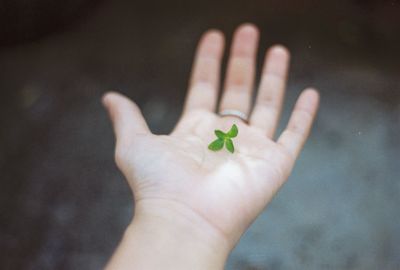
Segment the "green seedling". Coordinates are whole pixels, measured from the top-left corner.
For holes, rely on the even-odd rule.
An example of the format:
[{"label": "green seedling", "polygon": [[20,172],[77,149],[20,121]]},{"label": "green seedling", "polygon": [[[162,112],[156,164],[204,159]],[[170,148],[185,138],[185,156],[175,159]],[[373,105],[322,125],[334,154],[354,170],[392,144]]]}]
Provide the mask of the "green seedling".
[{"label": "green seedling", "polygon": [[218,151],[222,149],[224,145],[229,152],[234,153],[234,147],[232,139],[238,135],[238,130],[237,125],[233,124],[230,130],[226,133],[225,133],[220,130],[215,130],[214,132],[217,137],[217,139],[212,142],[208,145],[208,149],[212,150],[213,151]]}]

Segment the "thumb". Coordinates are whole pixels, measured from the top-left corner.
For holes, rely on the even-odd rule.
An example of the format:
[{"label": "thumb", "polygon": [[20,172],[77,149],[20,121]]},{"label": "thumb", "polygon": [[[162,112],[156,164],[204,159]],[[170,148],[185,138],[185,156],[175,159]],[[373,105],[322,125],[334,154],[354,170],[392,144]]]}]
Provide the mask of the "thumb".
[{"label": "thumb", "polygon": [[128,98],[121,94],[114,92],[108,92],[103,96],[102,100],[103,104],[107,110],[111,119],[116,137],[117,143],[117,149],[119,145],[125,146],[129,145],[137,134],[149,134],[150,131],[142,114],[138,106]]}]

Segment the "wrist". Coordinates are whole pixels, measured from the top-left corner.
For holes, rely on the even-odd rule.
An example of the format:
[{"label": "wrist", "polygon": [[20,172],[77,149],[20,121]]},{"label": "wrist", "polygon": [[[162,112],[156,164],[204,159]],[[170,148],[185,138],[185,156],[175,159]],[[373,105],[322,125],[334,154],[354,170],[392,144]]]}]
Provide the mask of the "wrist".
[{"label": "wrist", "polygon": [[[119,249],[110,263],[109,269],[200,269],[220,270],[223,269],[226,261],[231,249],[229,245],[221,235],[211,227],[200,217],[180,205],[169,202],[163,202],[161,208],[159,202],[140,202],[136,205],[134,218],[132,222],[128,227],[126,231]],[[125,266],[130,266],[124,268],[120,262],[119,267],[116,266],[118,261],[123,261]]]}]

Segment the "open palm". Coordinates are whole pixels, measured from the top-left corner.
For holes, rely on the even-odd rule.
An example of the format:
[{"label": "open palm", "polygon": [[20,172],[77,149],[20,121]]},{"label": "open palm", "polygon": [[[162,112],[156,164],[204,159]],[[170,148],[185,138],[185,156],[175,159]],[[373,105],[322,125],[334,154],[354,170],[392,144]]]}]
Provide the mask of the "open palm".
[{"label": "open palm", "polygon": [[[218,108],[217,102],[220,68],[224,47],[223,37],[220,32],[213,30],[207,32],[200,42],[196,56],[187,99],[182,117],[172,133],[168,136],[151,134],[137,106],[127,98],[117,93],[108,93],[104,98],[104,103],[108,109],[113,122],[117,138],[116,155],[117,164],[127,178],[133,190],[136,204],[135,211],[166,211],[172,215],[183,215],[201,220],[203,225],[211,227],[231,242],[235,242],[271,199],[288,177],[295,161],[309,133],[318,105],[318,95],[315,90],[309,89],[303,92],[297,102],[287,127],[277,140],[272,140],[278,122],[282,104],[289,59],[289,54],[283,46],[274,46],[267,52],[254,108],[250,108],[255,70],[255,57],[258,41],[258,31],[253,25],[245,24],[238,28],[234,36],[222,98]],[[238,126],[239,134],[233,140],[236,149],[233,154],[224,149],[215,152],[208,149],[209,143],[216,139],[214,129],[228,131],[234,123]],[[243,115],[251,115],[246,122],[235,115],[221,116],[215,112],[228,111],[239,111]]]}]

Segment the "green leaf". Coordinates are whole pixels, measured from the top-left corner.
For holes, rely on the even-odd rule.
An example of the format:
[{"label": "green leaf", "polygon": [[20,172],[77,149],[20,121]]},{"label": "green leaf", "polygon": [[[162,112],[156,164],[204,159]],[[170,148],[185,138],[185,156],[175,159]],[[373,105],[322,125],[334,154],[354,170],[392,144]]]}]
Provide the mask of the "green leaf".
[{"label": "green leaf", "polygon": [[215,130],[214,132],[217,137],[221,139],[225,139],[227,136],[225,133],[220,130]]},{"label": "green leaf", "polygon": [[209,144],[208,149],[212,150],[213,151],[217,151],[223,148],[224,142],[224,140],[222,139],[218,139]]},{"label": "green leaf", "polygon": [[228,134],[227,132],[228,137],[233,138],[237,136],[238,134],[238,129],[236,125],[234,123],[231,128],[228,132]]},{"label": "green leaf", "polygon": [[226,148],[229,152],[234,153],[234,146],[232,140],[228,138],[228,139],[225,140],[225,144]]}]

